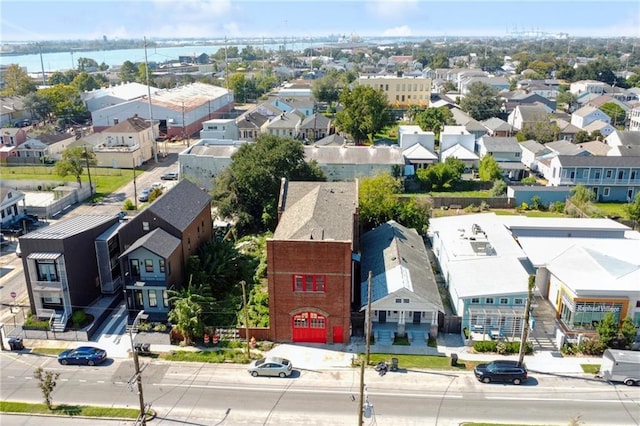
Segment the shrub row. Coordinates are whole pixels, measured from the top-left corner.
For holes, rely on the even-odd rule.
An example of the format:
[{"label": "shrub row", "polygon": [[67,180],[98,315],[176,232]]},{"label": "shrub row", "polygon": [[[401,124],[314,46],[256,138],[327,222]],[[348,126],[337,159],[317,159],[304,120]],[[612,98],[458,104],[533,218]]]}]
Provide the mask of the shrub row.
[{"label": "shrub row", "polygon": [[[474,343],[473,347],[475,351],[480,352],[492,352],[502,354],[515,354],[519,353],[520,349],[520,342],[508,342],[486,341],[479,341]],[[531,343],[527,342],[525,349],[525,354],[533,354],[533,347]]]}]

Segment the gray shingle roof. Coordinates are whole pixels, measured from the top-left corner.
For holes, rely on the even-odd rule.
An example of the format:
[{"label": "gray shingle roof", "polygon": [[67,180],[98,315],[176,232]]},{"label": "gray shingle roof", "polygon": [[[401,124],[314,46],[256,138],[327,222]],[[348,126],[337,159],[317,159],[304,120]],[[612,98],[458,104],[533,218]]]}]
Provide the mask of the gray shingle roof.
[{"label": "gray shingle roof", "polygon": [[126,256],[135,250],[142,247],[165,259],[169,258],[172,253],[181,245],[181,240],[173,236],[160,228],[156,228],[156,229],[140,238],[136,241],[124,252],[119,256],[121,257]]},{"label": "gray shingle roof", "polygon": [[522,147],[532,153],[536,154],[545,150],[545,146],[534,140],[528,140],[526,141],[520,142],[521,147]]},{"label": "gray shingle roof", "polygon": [[[368,277],[368,272],[372,271],[372,303],[401,288],[409,289],[420,298],[431,303],[440,311],[444,311],[443,305],[434,276],[422,238],[415,229],[407,228],[392,220],[362,235],[361,240],[361,268],[364,277]],[[363,285],[361,291],[363,304],[367,301],[367,285]],[[398,268],[402,268],[404,273],[389,273]],[[393,282],[388,281],[393,277]]]},{"label": "gray shingle roof", "polygon": [[35,239],[62,239],[79,234],[88,230],[99,226],[109,221],[116,221],[116,215],[81,215],[57,222],[54,224],[38,229],[23,236],[20,238]]},{"label": "gray shingle roof", "polygon": [[519,143],[515,137],[494,137],[485,135],[481,138],[487,151],[494,152],[521,152],[521,147],[520,149]]},{"label": "gray shingle roof", "polygon": [[211,198],[207,192],[201,189],[187,179],[183,179],[178,184],[161,196],[156,199],[148,208],[149,211],[163,219],[174,226],[178,230],[183,231],[189,226],[206,206],[210,206]]},{"label": "gray shingle roof", "polygon": [[355,182],[294,182],[284,181],[283,186],[284,198],[280,194],[283,213],[272,238],[282,240],[318,240],[353,241],[353,216],[358,205],[357,186]]},{"label": "gray shingle roof", "polygon": [[640,157],[612,156],[569,156],[561,155],[557,157],[563,167],[640,167]]},{"label": "gray shingle roof", "polygon": [[640,146],[640,132],[636,131],[616,131],[617,135],[622,143],[622,145],[631,145]]}]

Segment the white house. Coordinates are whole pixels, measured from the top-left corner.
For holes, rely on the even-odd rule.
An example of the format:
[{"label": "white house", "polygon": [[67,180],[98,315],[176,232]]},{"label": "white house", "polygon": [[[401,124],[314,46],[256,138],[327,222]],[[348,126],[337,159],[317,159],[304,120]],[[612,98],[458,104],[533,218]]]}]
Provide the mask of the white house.
[{"label": "white house", "polygon": [[575,125],[581,129],[585,129],[589,124],[597,120],[603,121],[610,124],[611,120],[610,117],[602,111],[592,106],[587,105],[574,112],[571,116],[571,124]]},{"label": "white house", "polygon": [[582,80],[570,84],[570,92],[575,95],[580,95],[585,93],[589,93],[602,94],[605,92],[606,83],[594,80]]},{"label": "white house", "polygon": [[[415,229],[405,227],[394,221],[389,221],[362,235],[361,240],[362,271],[370,271],[372,276],[371,317],[373,332],[377,345],[391,344],[393,333],[407,335],[411,344],[426,344],[430,334],[435,337],[438,329],[438,314],[445,311],[443,305],[423,240]],[[361,285],[361,310],[366,312],[369,299],[368,288],[368,275],[364,273]]]},{"label": "white house", "polygon": [[398,144],[403,150],[417,143],[418,143],[425,147],[428,151],[435,152],[434,145],[435,147],[435,134],[430,131],[423,131],[420,126],[414,125],[402,125],[398,127]]},{"label": "white house", "polygon": [[440,134],[440,152],[443,152],[456,145],[460,145],[470,151],[474,152],[475,140],[475,136],[468,132],[464,126],[460,125],[461,126],[444,126],[444,128]]},{"label": "white house", "polygon": [[24,193],[7,187],[0,187],[0,204],[1,222],[2,226],[12,223],[16,218],[22,214],[23,210],[23,206],[20,206],[20,202],[25,199]]},{"label": "white house", "polygon": [[150,122],[138,116],[134,116],[124,120],[113,126],[107,129],[101,133],[102,143],[92,148],[96,157],[98,167],[129,168],[137,167],[152,158],[156,153],[157,146],[154,136],[158,134],[158,124],[157,122],[152,126]]}]

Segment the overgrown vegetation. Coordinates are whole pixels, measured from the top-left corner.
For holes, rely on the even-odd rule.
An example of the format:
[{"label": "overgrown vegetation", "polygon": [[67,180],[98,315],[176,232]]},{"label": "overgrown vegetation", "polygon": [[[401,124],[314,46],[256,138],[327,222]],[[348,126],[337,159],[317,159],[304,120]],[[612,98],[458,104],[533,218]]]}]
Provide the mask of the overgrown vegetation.
[{"label": "overgrown vegetation", "polygon": [[[497,353],[504,355],[511,354],[515,354],[519,353],[520,349],[520,342],[506,342],[489,340],[487,341],[478,341],[473,344],[473,349],[477,352],[484,353],[488,352]],[[533,345],[528,341],[525,346],[525,354],[533,354]]]}]

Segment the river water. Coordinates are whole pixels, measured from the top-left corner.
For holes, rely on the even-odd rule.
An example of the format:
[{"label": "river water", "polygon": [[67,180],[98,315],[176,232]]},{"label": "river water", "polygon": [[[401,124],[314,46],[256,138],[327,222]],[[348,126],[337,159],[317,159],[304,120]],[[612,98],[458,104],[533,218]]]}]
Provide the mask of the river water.
[{"label": "river water", "polygon": [[[98,64],[105,63],[111,67],[122,65],[126,60],[136,63],[145,61],[145,48],[132,49],[87,51],[42,53],[42,61],[39,54],[23,55],[0,55],[0,65],[17,64],[21,67],[26,67],[28,73],[38,73],[42,72],[63,71],[73,68],[77,68],[77,60],[81,57],[89,58],[95,60]],[[173,60],[177,60],[179,56],[198,56],[203,53],[212,55],[224,48],[224,45],[213,44],[211,45],[202,45],[148,48],[147,53],[148,62],[156,62],[161,63]],[[297,42],[286,47],[298,51],[302,51],[309,47],[317,47],[326,44],[326,42]],[[278,51],[281,47],[282,43],[261,44],[253,44],[254,49],[264,49],[268,51]],[[247,46],[247,44],[237,45],[239,50]],[[229,43],[226,47],[232,47]]]}]

